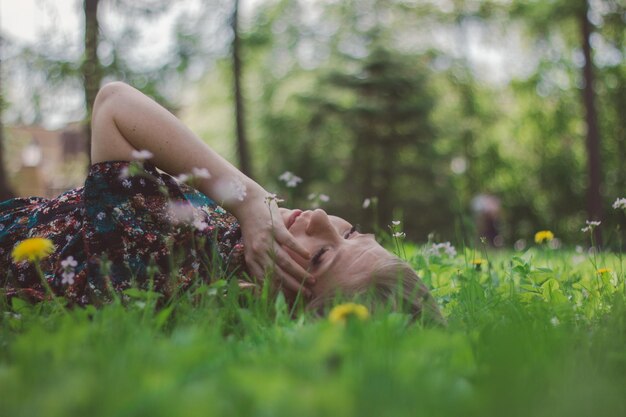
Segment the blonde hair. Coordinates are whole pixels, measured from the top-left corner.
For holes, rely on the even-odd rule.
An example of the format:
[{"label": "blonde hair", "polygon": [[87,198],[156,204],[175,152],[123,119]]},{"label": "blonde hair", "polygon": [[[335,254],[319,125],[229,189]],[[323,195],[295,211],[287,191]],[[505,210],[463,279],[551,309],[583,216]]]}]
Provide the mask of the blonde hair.
[{"label": "blonde hair", "polygon": [[[409,313],[413,320],[436,325],[446,325],[446,321],[442,315],[437,303],[426,286],[414,270],[408,263],[393,255],[379,259],[369,273],[363,278],[350,280],[356,284],[349,287],[340,288],[342,294],[351,297],[364,298],[366,304],[370,304],[372,310],[386,306],[394,310]],[[309,302],[308,308],[321,311],[332,302],[336,294],[322,294]]]}]

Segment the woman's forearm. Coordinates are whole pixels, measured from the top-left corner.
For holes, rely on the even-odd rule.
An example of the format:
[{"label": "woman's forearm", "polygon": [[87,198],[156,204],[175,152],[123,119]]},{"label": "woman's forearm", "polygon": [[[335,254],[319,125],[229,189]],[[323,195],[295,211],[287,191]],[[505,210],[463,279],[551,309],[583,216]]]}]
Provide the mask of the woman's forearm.
[{"label": "woman's forearm", "polygon": [[[210,178],[195,178],[194,186],[237,216],[245,215],[245,205],[255,202],[262,202],[267,193],[261,186],[246,176],[202,141],[178,119],[164,108],[137,90],[123,83],[112,83],[103,87],[97,97],[94,112],[94,134],[98,136],[92,146],[92,159],[95,164],[100,159],[131,159],[131,147],[124,151],[120,145],[115,150],[99,148],[114,146],[115,135],[119,135],[137,150],[148,150],[154,155],[151,162],[172,176],[191,172],[192,168],[206,168],[210,174]],[[117,151],[119,156],[110,155]]]}]

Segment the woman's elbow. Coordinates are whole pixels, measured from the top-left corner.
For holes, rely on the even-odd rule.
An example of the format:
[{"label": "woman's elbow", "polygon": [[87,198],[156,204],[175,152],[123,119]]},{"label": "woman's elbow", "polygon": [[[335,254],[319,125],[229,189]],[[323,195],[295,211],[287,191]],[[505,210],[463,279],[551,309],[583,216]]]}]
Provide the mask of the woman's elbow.
[{"label": "woman's elbow", "polygon": [[94,103],[93,110],[94,116],[98,110],[103,107],[109,102],[113,102],[118,99],[126,92],[130,89],[132,89],[132,87],[125,83],[120,81],[116,81],[105,84],[100,89],[97,94]]}]

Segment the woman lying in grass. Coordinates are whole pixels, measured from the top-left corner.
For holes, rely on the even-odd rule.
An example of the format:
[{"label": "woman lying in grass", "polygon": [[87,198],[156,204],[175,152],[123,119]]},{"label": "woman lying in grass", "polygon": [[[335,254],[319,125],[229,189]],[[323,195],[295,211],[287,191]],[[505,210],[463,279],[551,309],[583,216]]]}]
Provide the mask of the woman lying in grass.
[{"label": "woman lying in grass", "polygon": [[371,291],[377,298],[405,305],[414,316],[440,321],[441,317],[437,306],[425,286],[409,266],[382,248],[371,235],[359,233],[349,222],[320,210],[308,211],[279,209],[276,198],[213,151],[169,112],[133,88],[122,83],[111,83],[101,89],[95,101],[92,122],[92,164],[84,186],[67,192],[52,200],[35,197],[9,200],[0,204],[0,282],[9,296],[20,295],[35,299],[45,299],[45,290],[34,264],[14,259],[20,255],[16,245],[28,238],[43,237],[53,242],[54,250],[39,265],[51,290],[77,304],[101,303],[112,290],[121,291],[134,285],[154,289],[168,296],[188,287],[197,279],[208,281],[231,275],[257,280],[269,275],[291,301],[300,293],[311,308],[321,307],[338,292],[353,295]]}]

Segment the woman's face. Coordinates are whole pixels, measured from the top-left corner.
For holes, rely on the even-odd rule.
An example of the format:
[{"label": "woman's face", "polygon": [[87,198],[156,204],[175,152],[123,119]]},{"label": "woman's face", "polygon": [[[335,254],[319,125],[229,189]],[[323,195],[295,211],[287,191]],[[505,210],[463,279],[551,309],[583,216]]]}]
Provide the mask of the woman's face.
[{"label": "woman's face", "polygon": [[296,240],[304,246],[312,255],[311,259],[307,260],[286,248],[291,257],[316,278],[316,283],[310,288],[315,296],[333,291],[337,289],[346,289],[358,287],[370,276],[375,263],[382,257],[389,257],[388,252],[378,244],[372,234],[362,234],[356,231],[352,224],[339,217],[327,215],[322,209],[311,211],[281,209],[281,214],[285,225]]}]

